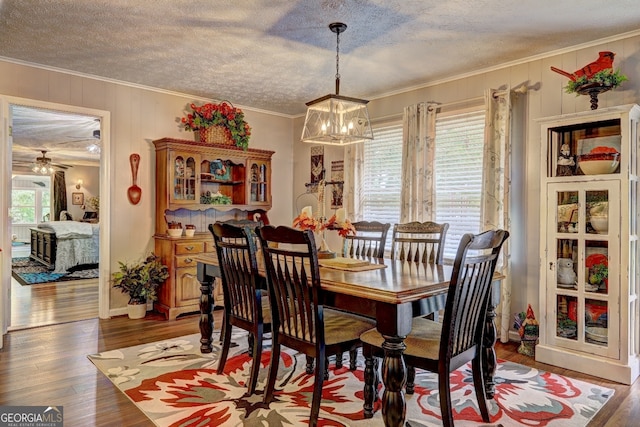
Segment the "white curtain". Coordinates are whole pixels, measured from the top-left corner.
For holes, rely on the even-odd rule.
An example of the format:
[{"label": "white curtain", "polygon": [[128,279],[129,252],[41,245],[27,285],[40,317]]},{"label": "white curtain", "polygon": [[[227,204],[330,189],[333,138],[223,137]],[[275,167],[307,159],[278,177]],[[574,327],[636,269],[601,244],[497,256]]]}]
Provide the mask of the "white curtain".
[{"label": "white curtain", "polygon": [[364,159],[364,143],[352,144],[345,147],[344,154],[344,165],[343,206],[345,210],[346,218],[348,218],[353,222],[362,220],[362,210],[360,206],[362,186]]},{"label": "white curtain", "polygon": [[[485,125],[485,146],[483,160],[483,185],[481,222],[483,230],[494,229],[504,229],[511,232],[511,226],[509,216],[510,186],[510,166],[511,144],[510,132],[511,110],[510,88],[502,91],[491,89],[485,91],[486,118]],[[506,276],[501,282],[500,303],[496,309],[496,324],[501,342],[507,342],[510,324],[511,308],[510,246],[508,239],[503,246],[501,256],[496,269]]]},{"label": "white curtain", "polygon": [[435,220],[434,205],[434,188],[433,167],[435,155],[435,127],[437,104],[425,102],[405,107],[403,121],[402,188],[401,197],[400,222],[403,223],[413,221],[425,222]]}]

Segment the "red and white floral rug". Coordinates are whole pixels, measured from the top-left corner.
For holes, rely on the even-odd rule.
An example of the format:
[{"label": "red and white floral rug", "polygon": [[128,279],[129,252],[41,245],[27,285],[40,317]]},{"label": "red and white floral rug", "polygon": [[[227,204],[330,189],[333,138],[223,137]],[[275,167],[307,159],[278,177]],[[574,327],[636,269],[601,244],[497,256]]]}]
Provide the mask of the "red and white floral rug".
[{"label": "red and white floral rug", "polygon": [[[283,347],[274,401],[267,405],[261,402],[270,354],[270,346],[263,353],[256,395],[245,396],[251,360],[246,351],[247,340],[245,332],[238,332],[231,339],[239,345],[231,348],[223,376],[216,372],[220,347],[217,342],[211,354],[200,354],[199,334],[143,345],[88,355],[89,359],[158,426],[258,426],[283,427],[308,425],[314,377],[305,373],[305,356]],[[501,360],[496,373],[496,396],[490,403],[491,423],[506,426],[566,427],[585,426],[613,394],[613,390]],[[364,360],[360,356],[357,370],[350,372],[345,354],[344,368],[336,370],[332,359],[329,380],[324,382],[319,426],[383,426],[379,402],[373,418],[365,421],[362,410]],[[418,370],[414,394],[407,397],[407,427],[441,426],[436,375]],[[452,374],[452,395],[456,427],[483,426],[477,407],[470,368],[466,366]]]}]

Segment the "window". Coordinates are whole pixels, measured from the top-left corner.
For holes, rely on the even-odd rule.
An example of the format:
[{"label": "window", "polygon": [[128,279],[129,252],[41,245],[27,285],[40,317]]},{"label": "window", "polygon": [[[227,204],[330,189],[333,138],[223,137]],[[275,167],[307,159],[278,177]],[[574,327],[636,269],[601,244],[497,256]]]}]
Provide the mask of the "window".
[{"label": "window", "polygon": [[[444,259],[453,260],[462,235],[469,232],[478,233],[480,229],[484,132],[484,110],[478,110],[469,112],[440,115],[436,122],[436,148],[434,169],[435,191],[435,222],[446,222],[450,224],[444,250]],[[402,157],[402,124],[397,124],[374,129],[375,139],[364,144],[364,164],[360,195],[363,220],[396,223],[400,216],[400,208]],[[387,247],[390,247],[391,232],[389,233]]]},{"label": "window", "polygon": [[[392,224],[397,223],[400,215],[401,179],[402,155],[402,123],[388,126],[376,128],[374,132],[374,140],[365,142],[363,150],[364,154],[363,179],[360,194],[361,198],[360,202],[363,220]],[[386,249],[390,249],[392,233],[391,229],[387,236]]]},{"label": "window", "polygon": [[49,189],[26,189],[13,188],[11,194],[12,201],[11,206],[10,213],[12,220],[12,224],[29,225],[34,225],[43,221],[45,216],[50,213],[50,193]]},{"label": "window", "polygon": [[364,143],[364,155],[363,178],[361,189],[361,206],[363,219],[369,221],[378,221],[384,223],[397,223],[400,213],[401,173],[402,151],[402,124],[378,128],[374,130],[375,139]]},{"label": "window", "polygon": [[434,176],[435,190],[435,222],[446,222],[450,224],[445,244],[444,253],[445,259],[453,260],[462,235],[469,232],[474,233],[480,233],[484,129],[485,119],[484,111],[475,111],[466,113],[438,117],[436,121],[436,134]]}]

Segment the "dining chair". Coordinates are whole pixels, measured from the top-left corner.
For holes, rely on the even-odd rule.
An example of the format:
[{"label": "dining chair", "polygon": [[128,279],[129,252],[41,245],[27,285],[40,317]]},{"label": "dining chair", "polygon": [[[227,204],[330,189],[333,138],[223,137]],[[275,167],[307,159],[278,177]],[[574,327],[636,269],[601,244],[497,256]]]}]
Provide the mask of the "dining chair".
[{"label": "dining chair", "polygon": [[392,235],[391,258],[406,261],[410,261],[427,263],[442,264],[443,260],[444,243],[449,226],[448,222],[439,224],[432,221],[422,222],[413,222],[394,224]]},{"label": "dining chair", "polygon": [[[430,221],[422,222],[413,222],[394,224],[392,235],[391,259],[435,264],[442,265],[443,261],[444,246],[449,225],[448,223],[438,223]],[[427,316],[432,320],[438,320],[440,311],[444,309],[446,302],[446,293],[422,299],[411,304],[414,317],[421,316]],[[407,374],[406,393],[413,394],[414,388],[415,368],[409,365]]]},{"label": "dining chair", "polygon": [[[485,321],[496,264],[503,244],[510,234],[504,230],[493,230],[475,235],[469,233],[464,235],[460,242],[455,259],[442,323],[421,317],[414,318],[411,332],[405,339],[404,361],[408,365],[434,372],[438,375],[440,405],[444,427],[454,426],[450,388],[450,373],[471,361],[474,387],[481,415],[484,422],[490,422],[486,399],[481,360],[483,351],[482,342],[486,325]],[[382,357],[384,353],[382,345],[385,338],[374,328],[361,335],[365,360],[364,413],[367,418],[373,417],[373,403],[377,398],[377,387],[379,380],[373,357]]]},{"label": "dining chair", "polygon": [[356,235],[348,235],[343,238],[343,245],[342,256],[352,258],[384,258],[385,247],[388,231],[390,227],[391,223],[381,223],[377,221],[359,221],[352,223],[356,231]]},{"label": "dining chair", "polygon": [[217,371],[223,373],[231,343],[231,335],[232,327],[236,326],[249,332],[249,351],[252,357],[252,366],[248,383],[248,394],[254,394],[258,376],[262,351],[263,334],[271,332],[272,318],[268,296],[263,294],[264,284],[264,278],[259,275],[256,255],[255,232],[249,226],[239,227],[229,224],[217,222],[209,227],[213,235],[219,264],[221,270],[224,304],[222,350]]},{"label": "dining chair", "polygon": [[267,384],[265,388],[264,403],[272,402],[282,345],[298,351],[315,360],[314,385],[309,425],[313,426],[317,425],[325,371],[328,367],[328,357],[360,347],[360,334],[374,326],[376,321],[350,313],[324,307],[316,245],[312,230],[299,230],[285,226],[274,227],[269,225],[257,229],[263,250],[272,315],[272,351]]},{"label": "dining chair", "polygon": [[[242,228],[246,226],[250,228],[253,237],[257,247],[256,256],[260,257],[259,241],[255,232],[256,228],[264,225],[262,221],[256,221],[248,219],[230,219],[222,221],[216,221],[219,223],[227,224]],[[219,282],[214,288],[214,299],[217,299],[222,293],[223,288]],[[223,341],[226,323],[223,319],[220,335],[220,341]],[[252,352],[252,341],[250,338],[249,343],[249,351]],[[265,286],[263,290],[263,295],[267,296],[266,285],[262,284]],[[213,234],[212,228],[212,224],[209,225],[209,229]],[[224,295],[223,298],[223,305],[224,303]],[[217,280],[221,280],[219,277]]]}]

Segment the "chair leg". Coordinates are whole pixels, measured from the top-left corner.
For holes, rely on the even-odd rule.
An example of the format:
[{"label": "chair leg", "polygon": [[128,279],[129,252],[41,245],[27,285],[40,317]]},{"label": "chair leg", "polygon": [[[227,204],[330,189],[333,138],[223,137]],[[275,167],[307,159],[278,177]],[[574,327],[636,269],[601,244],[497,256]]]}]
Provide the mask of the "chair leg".
[{"label": "chair leg", "polygon": [[478,402],[478,406],[483,420],[485,422],[490,422],[490,418],[488,409],[487,404],[486,394],[482,372],[481,365],[481,358],[478,356],[472,360],[472,367],[474,386],[475,391]]},{"label": "chair leg", "polygon": [[231,330],[232,330],[231,325],[225,325],[222,330],[225,334],[221,337],[222,345],[222,351],[220,355],[219,363],[217,373],[223,374],[224,369],[228,355],[229,349],[230,348]]},{"label": "chair leg", "polygon": [[263,339],[262,332],[260,329],[255,337],[253,348],[251,353],[252,355],[252,366],[249,379],[248,386],[248,395],[252,395],[255,391],[255,389],[260,368],[260,363],[263,345]]},{"label": "chair leg", "polygon": [[357,349],[354,349],[350,351],[350,370],[352,371],[356,370],[357,366]]},{"label": "chair leg", "polygon": [[[309,424],[310,427],[316,427],[318,422],[318,418],[321,400],[322,400],[322,387],[326,370],[323,367],[321,363],[316,363],[315,372],[315,377],[313,395],[310,417]],[[322,350],[318,356],[318,361],[322,360],[326,360],[326,358]]]},{"label": "chair leg", "polygon": [[222,342],[224,338],[226,326],[226,315],[223,310],[222,323],[221,328],[219,341],[221,341]]},{"label": "chair leg", "polygon": [[415,376],[416,374],[415,367],[411,366],[407,366],[407,374],[406,391],[405,389],[406,394],[414,394]]},{"label": "chair leg", "polygon": [[439,388],[441,413],[443,425],[443,427],[454,427],[454,423],[453,419],[451,398],[450,383],[450,374],[448,369],[444,372],[440,372],[438,375]]},{"label": "chair leg", "polygon": [[377,357],[373,357],[374,367],[373,365],[374,373],[374,401],[377,401],[379,398],[380,380],[380,376],[379,363],[380,359]]},{"label": "chair leg", "polygon": [[280,357],[280,345],[278,341],[277,333],[273,331],[272,336],[272,348],[270,364],[267,382],[264,393],[263,403],[269,404],[272,401],[274,392],[275,385]]},{"label": "chair leg", "polygon": [[251,354],[253,354],[254,345],[255,339],[254,335],[251,333],[249,333],[247,338],[248,344],[248,352]]},{"label": "chair leg", "polygon": [[305,372],[310,375],[313,374],[314,370],[314,358],[309,356],[306,356],[306,368]]},{"label": "chair leg", "polygon": [[329,358],[327,357],[325,357],[324,372],[324,380],[328,380],[329,378]]},{"label": "chair leg", "polygon": [[364,399],[363,410],[365,418],[373,418],[373,403],[377,398],[377,388],[375,384],[375,377],[377,369],[375,369],[375,359],[372,355],[372,349],[367,345],[363,345],[363,354],[365,358],[364,383]]},{"label": "chair leg", "polygon": [[338,352],[336,355],[336,360],[335,365],[336,369],[338,369],[342,368],[343,364],[343,354],[342,352]]}]

